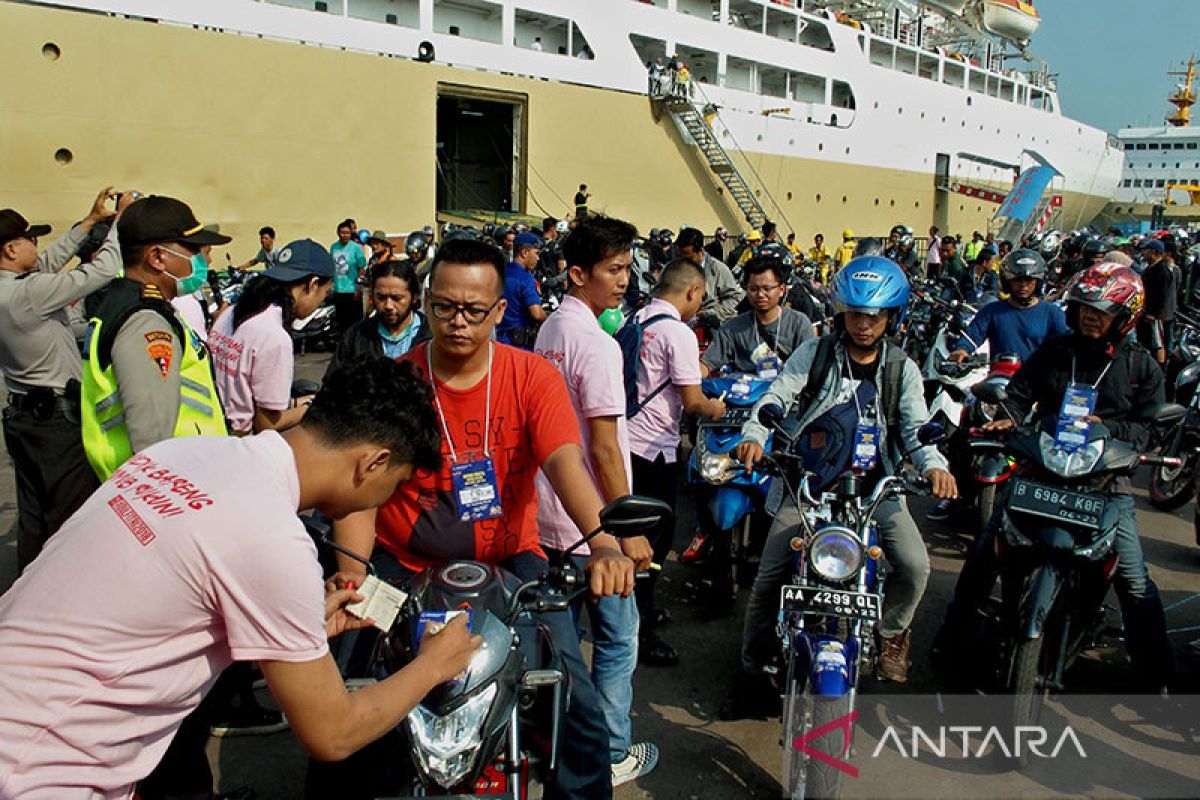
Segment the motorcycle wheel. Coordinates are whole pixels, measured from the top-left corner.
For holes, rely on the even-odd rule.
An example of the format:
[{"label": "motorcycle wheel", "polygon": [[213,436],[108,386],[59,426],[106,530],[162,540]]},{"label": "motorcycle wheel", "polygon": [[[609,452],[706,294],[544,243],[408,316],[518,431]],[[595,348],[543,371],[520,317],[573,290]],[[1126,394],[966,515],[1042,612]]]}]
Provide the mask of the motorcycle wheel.
[{"label": "motorcycle wheel", "polygon": [[[1018,644],[1013,657],[1014,675],[1012,690],[1014,699],[1013,716],[1014,727],[1035,725],[1039,717],[1046,692],[1040,669],[1042,661],[1042,645],[1046,639],[1042,638],[1024,641]],[[1023,750],[1019,760],[1022,768],[1026,766],[1028,756]]]},{"label": "motorcycle wheel", "polygon": [[994,509],[997,486],[996,484],[986,484],[979,491],[978,501],[977,505],[978,511],[978,521],[979,523],[977,536],[982,534],[987,528],[991,520]]},{"label": "motorcycle wheel", "polygon": [[1182,432],[1164,448],[1163,456],[1176,456],[1184,452],[1184,464],[1180,467],[1157,466],[1152,470],[1148,495],[1149,502],[1156,508],[1167,512],[1181,507],[1191,498],[1193,485],[1196,475],[1198,458],[1195,452],[1195,443],[1192,437],[1186,437]]},{"label": "motorcycle wheel", "polygon": [[[806,763],[806,776],[801,797],[808,798],[838,798],[841,794],[843,772],[834,767],[810,758]],[[830,698],[814,696],[811,700],[812,705],[810,730],[814,730],[826,725],[850,713],[850,701],[848,696]]]}]

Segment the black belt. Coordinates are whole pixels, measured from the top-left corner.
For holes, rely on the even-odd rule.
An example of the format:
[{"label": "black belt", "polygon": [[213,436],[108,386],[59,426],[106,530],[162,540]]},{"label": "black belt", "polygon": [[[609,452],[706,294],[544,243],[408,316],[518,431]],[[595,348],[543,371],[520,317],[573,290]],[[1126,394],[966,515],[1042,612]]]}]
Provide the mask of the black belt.
[{"label": "black belt", "polygon": [[[32,413],[37,408],[51,408],[50,398],[40,393],[20,394],[9,392],[9,405],[19,411]],[[52,402],[53,410],[65,413],[79,411],[79,402],[62,395],[54,395]]]}]

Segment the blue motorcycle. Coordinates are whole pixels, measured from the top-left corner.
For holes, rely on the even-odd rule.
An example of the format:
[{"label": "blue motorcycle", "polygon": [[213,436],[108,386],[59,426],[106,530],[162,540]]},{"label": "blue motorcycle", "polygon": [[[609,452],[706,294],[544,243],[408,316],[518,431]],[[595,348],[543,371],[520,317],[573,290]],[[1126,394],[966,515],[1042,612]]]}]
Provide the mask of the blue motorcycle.
[{"label": "blue motorcycle", "polygon": [[763,458],[763,468],[782,478],[801,510],[801,523],[790,541],[796,555],[792,581],[782,588],[777,630],[781,639],[784,677],[783,734],[785,796],[796,800],[807,797],[830,798],[839,796],[843,774],[848,765],[857,692],[863,676],[874,664],[874,629],[881,619],[885,570],[874,515],[883,499],[929,492],[924,478],[883,477],[869,496],[865,496],[862,476],[849,470],[815,498],[810,492],[809,479],[784,453]]},{"label": "blue motorcycle", "polygon": [[[749,419],[752,408],[769,388],[773,380],[749,374],[732,374],[703,380],[702,391],[709,397],[722,398],[728,411],[717,421],[700,421],[694,440],[695,444],[688,465],[688,481],[697,491],[698,499],[708,496],[703,506],[712,528],[702,533],[717,540],[709,549],[713,551],[713,591],[730,597],[708,597],[722,607],[720,600],[729,600],[738,586],[754,579],[748,568],[751,548],[751,526],[754,512],[762,508],[771,484],[771,477],[759,471],[748,474],[732,453],[741,440],[742,425]],[[772,439],[768,439],[763,451],[770,452]],[[684,561],[691,560],[685,552]]]}]

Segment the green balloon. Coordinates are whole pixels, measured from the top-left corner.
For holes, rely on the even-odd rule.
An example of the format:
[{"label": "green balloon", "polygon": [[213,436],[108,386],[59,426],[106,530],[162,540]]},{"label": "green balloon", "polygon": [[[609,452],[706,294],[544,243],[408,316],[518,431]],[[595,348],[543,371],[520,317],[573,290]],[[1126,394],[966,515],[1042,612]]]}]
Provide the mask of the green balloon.
[{"label": "green balloon", "polygon": [[598,320],[601,328],[610,335],[614,335],[621,326],[624,320],[622,312],[617,308],[606,310],[599,315]]}]

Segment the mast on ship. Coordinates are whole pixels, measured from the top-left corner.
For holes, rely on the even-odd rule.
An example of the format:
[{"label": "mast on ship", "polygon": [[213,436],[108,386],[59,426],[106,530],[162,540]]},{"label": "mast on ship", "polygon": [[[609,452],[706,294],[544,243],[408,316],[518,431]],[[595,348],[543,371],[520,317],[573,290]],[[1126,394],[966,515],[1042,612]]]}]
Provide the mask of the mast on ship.
[{"label": "mast on ship", "polygon": [[1194,56],[1188,60],[1186,72],[1168,72],[1168,75],[1183,77],[1185,81],[1177,86],[1178,91],[1167,99],[1177,108],[1175,113],[1167,117],[1165,121],[1169,124],[1176,127],[1188,127],[1190,123],[1190,109],[1196,102],[1196,95],[1192,88],[1197,61]]}]

